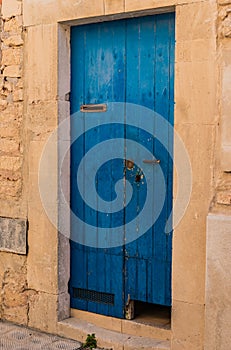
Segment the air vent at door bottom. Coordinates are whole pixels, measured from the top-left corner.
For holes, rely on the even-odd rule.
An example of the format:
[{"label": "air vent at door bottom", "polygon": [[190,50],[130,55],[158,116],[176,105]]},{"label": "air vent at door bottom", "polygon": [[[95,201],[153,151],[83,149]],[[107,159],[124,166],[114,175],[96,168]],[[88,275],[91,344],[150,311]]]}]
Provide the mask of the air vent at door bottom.
[{"label": "air vent at door bottom", "polygon": [[86,289],[77,288],[73,288],[73,297],[76,298],[91,302],[101,303],[105,304],[114,305],[114,294],[105,293],[101,292],[94,291]]}]

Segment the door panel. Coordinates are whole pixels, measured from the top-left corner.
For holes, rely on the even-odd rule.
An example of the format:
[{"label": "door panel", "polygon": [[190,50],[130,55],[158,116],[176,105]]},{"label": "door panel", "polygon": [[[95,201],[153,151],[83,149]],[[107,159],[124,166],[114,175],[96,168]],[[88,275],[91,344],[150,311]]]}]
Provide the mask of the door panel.
[{"label": "door panel", "polygon": [[[72,87],[71,110],[72,114],[80,110],[81,104],[97,104],[109,101],[125,101],[125,64],[124,60],[125,52],[125,32],[124,28],[125,22],[115,22],[109,29],[106,23],[72,28]],[[71,286],[70,291],[72,298],[72,307],[113,316],[123,317],[123,308],[124,302],[123,290],[124,278],[123,274],[124,256],[124,247],[108,249],[92,248],[71,241],[71,279]],[[94,229],[93,234],[97,236],[100,244],[100,238],[97,227],[113,227],[123,223],[123,213],[108,216],[103,213],[83,204],[79,206],[83,201],[79,200],[80,194],[76,187],[76,175],[72,175],[71,204],[73,212],[81,216],[82,220],[90,224]],[[94,145],[110,138],[124,137],[124,128],[115,128],[106,126],[92,129],[82,137],[81,144],[74,142],[71,150],[72,158],[71,162],[73,169],[77,168],[85,153],[89,151]],[[90,196],[103,195],[110,205],[113,195],[112,189],[117,181],[123,177],[123,159],[116,162],[108,162],[98,174],[96,181],[97,193]],[[94,114],[84,114],[71,120],[72,141],[74,139],[80,123],[83,123],[83,129],[87,130],[91,122],[91,118],[95,118]],[[101,293],[103,303],[94,301],[100,294],[90,295],[82,296],[76,299],[72,288],[81,289],[85,292],[89,290]],[[89,165],[85,164],[83,175],[82,186],[86,195],[91,173]],[[86,236],[85,227],[76,227],[72,227],[72,231],[78,230],[78,234]],[[106,301],[112,293],[114,300],[113,306]],[[92,201],[97,203],[97,197]]]},{"label": "door panel", "polygon": [[[172,235],[165,235],[165,225],[172,209],[172,162],[167,151],[155,137],[156,131],[163,133],[171,152],[173,145],[173,136],[170,128],[162,128],[153,115],[153,120],[146,118],[145,122],[148,132],[142,129],[145,113],[140,108],[134,108],[134,115],[140,128],[127,124],[130,103],[150,108],[159,113],[172,124],[174,103],[174,14],[167,14],[73,27],[71,35],[71,78],[71,135],[72,139],[71,154],[71,208],[74,214],[81,219],[77,223],[72,218],[71,229],[71,268],[70,291],[71,307],[123,318],[125,305],[128,295],[133,300],[167,305],[171,305],[171,249]],[[139,215],[143,208],[148,190],[153,194],[148,215],[154,215],[161,196],[160,166],[166,185],[166,195],[162,211],[154,225],[145,234],[140,236],[142,222]],[[108,113],[108,123],[102,125],[96,113],[78,113],[82,104],[110,104],[114,102],[121,102],[125,103],[119,124],[114,122],[113,113]],[[96,145],[111,139],[121,139],[118,158],[109,160],[98,168],[97,160],[100,154],[89,157],[87,162],[80,162]],[[161,159],[161,164],[156,167],[148,164],[136,164],[136,159],[142,159],[142,152],[139,147],[133,148],[132,141],[142,144],[143,148],[151,152],[157,159]],[[102,246],[100,228],[107,229],[108,248],[90,247],[84,244],[89,228],[91,224],[91,234],[97,237],[98,247]],[[110,248],[110,236],[112,228],[124,225],[123,244],[118,247]],[[118,212],[113,213],[113,202],[116,198],[115,186],[119,180],[122,184],[119,193],[125,204]],[[125,161],[131,154],[135,163],[130,170]],[[99,197],[108,202],[106,213],[101,209]],[[134,229],[139,238],[126,245],[126,239],[134,234]],[[89,190],[93,172],[97,172],[94,180],[96,191]],[[107,154],[113,153],[115,145],[107,145]],[[136,224],[129,228],[126,224],[134,219]],[[98,122],[91,128],[93,117]],[[95,208],[88,203],[88,199],[96,204]],[[133,193],[131,202],[130,195],[131,188]],[[82,135],[76,139],[77,133]],[[81,174],[76,175],[81,168]],[[147,182],[151,184],[148,189]]]},{"label": "door panel", "polygon": [[[169,106],[174,104],[173,97],[173,79],[170,61],[173,65],[174,47],[174,16],[171,14],[153,18],[148,17],[132,20],[127,28],[127,60],[126,101],[139,104],[154,110],[172,123],[173,119],[173,110]],[[171,247],[172,236],[164,234],[166,221],[171,212],[172,206],[172,165],[167,150],[154,138],[139,130],[134,140],[140,142],[152,152],[157,159],[161,159],[161,166],[167,186],[167,194],[164,205],[159,218],[150,230],[144,235],[126,246],[125,257],[125,297],[130,295],[130,299],[165,305],[171,305]],[[153,201],[150,209],[150,213],[154,211],[160,195],[159,191],[160,187],[159,178],[154,172],[158,169],[154,167],[152,177],[154,181],[153,192]],[[157,126],[154,119],[153,124],[149,126],[150,134],[155,135]],[[138,191],[137,202],[134,202],[134,210],[139,205],[140,197],[144,195],[144,191]],[[172,138],[170,130],[167,128],[162,131],[166,140]],[[128,138],[132,127],[126,126],[126,138]],[[138,221],[136,229],[138,234],[140,225]],[[145,114],[137,117],[145,118]]]}]

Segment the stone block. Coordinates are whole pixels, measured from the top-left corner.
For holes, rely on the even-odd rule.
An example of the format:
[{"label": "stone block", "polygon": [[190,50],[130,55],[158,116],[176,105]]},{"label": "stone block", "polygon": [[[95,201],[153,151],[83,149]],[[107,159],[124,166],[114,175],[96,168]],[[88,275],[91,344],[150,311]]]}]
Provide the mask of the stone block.
[{"label": "stone block", "polygon": [[189,0],[191,1],[185,0],[148,0],[144,1],[134,0],[125,0],[125,12],[130,12],[144,10],[148,10],[153,9],[157,11],[157,13],[161,13],[165,12],[174,11],[174,6],[181,5],[185,5],[189,2],[190,4],[194,3],[201,2],[201,0]]},{"label": "stone block", "polygon": [[217,203],[223,205],[231,205],[231,191],[227,191],[229,190],[225,191],[221,191],[217,193]]},{"label": "stone block", "polygon": [[23,44],[23,40],[21,36],[22,35],[14,35],[9,37],[4,40],[3,41],[4,45],[11,47],[21,46]]},{"label": "stone block", "polygon": [[13,65],[18,65],[21,63],[22,57],[22,53],[21,49],[11,48],[10,49],[2,50],[2,65],[8,66]]},{"label": "stone block", "polygon": [[22,305],[24,306],[9,307],[4,310],[3,319],[7,320],[7,321],[19,324],[24,325],[26,326],[28,323],[28,305]]},{"label": "stone block", "polygon": [[40,10],[38,14],[38,3],[34,0],[24,0],[23,4],[24,6],[23,14],[24,18],[24,25],[27,26],[37,25],[42,23],[45,24],[55,23],[65,21],[80,19],[92,17],[102,16],[105,14],[104,7],[104,0],[78,0],[73,3],[73,1],[60,1],[57,7],[57,0],[50,0],[49,2],[45,2],[40,3]]},{"label": "stone block", "polygon": [[58,108],[57,101],[52,102],[48,101],[43,101],[45,102],[40,101],[38,102],[34,101],[33,103],[27,105],[27,109],[26,113],[28,121],[28,128],[33,134],[32,136],[34,140],[45,140],[52,131],[54,131],[57,125],[57,121],[58,117],[57,118]]},{"label": "stone block", "polygon": [[24,219],[20,219],[6,218],[0,217],[0,233],[1,231],[0,240],[0,250],[3,251],[11,252],[19,254],[26,254],[27,252],[27,221]]},{"label": "stone block", "polygon": [[[170,329],[165,329],[163,325],[163,328],[160,326],[154,326],[155,323],[153,323],[153,326],[144,323],[144,324],[137,322],[131,322],[127,320],[121,320],[121,323],[122,333],[137,336],[137,335],[141,337],[162,340],[170,340],[171,336],[171,332]],[[111,323],[116,323],[114,318],[113,317]],[[96,322],[97,326],[98,325],[100,323]],[[157,322],[160,321],[156,319]],[[108,327],[104,327],[102,328],[106,328]],[[154,315],[153,318],[154,320]]]},{"label": "stone block", "polygon": [[124,345],[123,350],[141,350],[139,349],[148,350],[170,350],[170,342],[161,340],[146,338],[139,337],[135,336],[137,337],[130,337],[126,340]]},{"label": "stone block", "polygon": [[106,0],[105,5],[105,15],[115,14],[119,13],[123,13],[125,10],[125,0],[116,0],[118,1],[110,0]]},{"label": "stone block", "polygon": [[[211,125],[200,125],[188,124],[176,124],[175,129],[178,133],[182,139],[186,149],[189,155],[191,165],[192,179],[192,188],[191,199],[195,200],[204,199],[201,203],[202,208],[208,208],[209,204],[212,199],[213,195],[213,164],[215,152],[213,145],[215,145],[216,127]],[[177,182],[177,186],[181,186],[181,184]],[[177,177],[174,181],[178,181]],[[187,176],[187,173],[184,175]]]},{"label": "stone block", "polygon": [[230,258],[231,244],[230,236],[231,230],[231,217],[227,215],[209,214],[207,222],[207,251],[206,284],[205,334],[205,350],[213,350],[217,349],[221,350],[225,350],[230,347],[231,339],[230,327],[231,321],[231,303],[230,299],[231,291],[231,262]]},{"label": "stone block", "polygon": [[30,164],[31,168],[29,175],[29,191],[28,202],[36,204],[45,209],[51,221],[57,228],[57,216],[58,194],[58,146],[56,141],[48,143],[50,144],[45,143],[45,147],[43,149],[41,141],[36,144],[37,140],[32,146],[34,153],[30,151]]},{"label": "stone block", "polygon": [[223,114],[221,120],[221,159],[221,167],[223,171],[231,171],[231,131],[230,112],[231,104],[230,99],[226,97],[231,95],[231,87],[230,89],[231,79],[230,80],[231,69],[230,58],[231,50],[226,48],[223,52],[224,57],[223,58],[223,62],[224,66],[222,70],[222,92],[221,109]]},{"label": "stone block", "polygon": [[58,303],[58,295],[51,294],[39,292],[30,297],[29,302],[29,321],[28,326],[34,328],[39,329],[43,331],[53,333],[57,333],[56,328],[58,317],[57,309]]},{"label": "stone block", "polygon": [[18,171],[21,168],[22,164],[22,158],[18,156],[0,156],[0,168],[4,170],[14,171]]},{"label": "stone block", "polygon": [[38,174],[39,169],[39,165],[43,150],[46,144],[46,142],[44,141],[31,141],[28,148],[29,150],[29,170],[30,174]]},{"label": "stone block", "polygon": [[68,284],[70,277],[70,243],[69,238],[66,237],[60,233],[58,235],[58,285],[59,293],[68,293]]},{"label": "stone block", "polygon": [[5,21],[4,26],[4,31],[7,32],[17,33],[21,30],[22,26],[22,16],[15,16],[10,19]]},{"label": "stone block", "polygon": [[191,62],[178,62],[176,65],[175,77],[176,75],[175,86],[175,99],[176,103],[175,110],[175,123],[206,124],[215,124],[217,116],[216,93],[215,89],[216,85],[215,68],[215,62],[211,57],[211,61]]},{"label": "stone block", "polygon": [[230,5],[231,3],[231,1],[229,0],[218,0],[219,5]]},{"label": "stone block", "polygon": [[22,119],[23,105],[22,103],[16,103],[9,104],[5,110],[0,114],[0,126],[6,126],[10,128],[13,127],[15,128],[15,132],[18,133],[20,128]]},{"label": "stone block", "polygon": [[66,292],[67,293],[62,293],[58,295],[58,321],[61,321],[69,318],[70,316],[70,294]]},{"label": "stone block", "polygon": [[[17,200],[21,197],[22,189],[22,183],[21,174],[20,174],[19,178],[17,173],[15,177],[15,172],[13,175],[6,172],[3,176],[2,172],[0,175],[0,199],[5,200]],[[7,215],[10,215],[10,211],[7,211]]]},{"label": "stone block", "polygon": [[70,28],[71,27],[62,25],[58,27],[58,42],[59,46],[58,59],[58,94],[59,102],[62,101],[70,104],[69,101],[67,102],[67,97],[70,92],[70,74],[71,76],[70,67],[70,62],[71,64],[70,55]]},{"label": "stone block", "polygon": [[173,300],[172,315],[172,339],[171,350],[203,350],[204,330],[204,305],[192,304],[187,303]]},{"label": "stone block", "polygon": [[17,141],[19,138],[20,130],[17,126],[17,123],[14,128],[13,126],[12,126],[8,124],[8,126],[7,127],[3,125],[0,124],[0,137],[7,138],[7,137],[11,138],[15,138]]},{"label": "stone block", "polygon": [[[4,272],[2,293],[3,295],[3,301],[2,306],[4,310],[7,309],[19,307],[23,307],[23,306],[27,308],[28,295],[27,294],[26,268],[25,262],[24,260],[24,264],[20,266],[20,265],[16,267],[16,271],[12,266],[17,265],[13,262],[11,262],[7,269],[5,267]],[[15,259],[11,255],[11,260]]]},{"label": "stone block", "polygon": [[11,91],[12,93],[13,86],[12,88],[12,84],[8,81],[7,80],[4,84],[4,91],[1,93],[5,96],[8,96]]},{"label": "stone block", "polygon": [[125,12],[130,12],[143,10],[152,9],[156,9],[161,8],[167,6],[173,6],[176,4],[176,0],[156,0],[158,1],[152,0],[143,1],[135,0],[125,0]]},{"label": "stone block", "polygon": [[206,227],[207,205],[202,204],[203,201],[192,201],[192,199],[182,220],[176,228],[173,235],[173,255],[172,276],[173,274],[172,283],[172,291],[173,299],[188,303],[204,304],[205,267],[206,245]]},{"label": "stone block", "polygon": [[3,0],[2,5],[2,14],[4,19],[9,18],[14,16],[18,16],[21,15],[22,11],[22,4],[20,1],[14,0]]},{"label": "stone block", "polygon": [[[18,196],[14,198],[11,197],[6,199],[6,195],[5,197],[6,192],[5,190],[4,194],[0,200],[0,215],[3,217],[27,217],[28,214],[26,213],[28,212],[27,205],[26,201],[20,196],[16,195]],[[21,190],[20,189],[20,194],[21,194]],[[18,181],[21,182],[21,180]]]},{"label": "stone block", "polygon": [[195,62],[206,61],[211,60],[211,58],[215,57],[216,51],[216,42],[214,38],[209,39],[211,40],[198,39],[194,40],[181,41],[177,42],[176,47],[176,61],[177,63],[182,62]]},{"label": "stone block", "polygon": [[202,1],[186,3],[186,1],[184,1],[185,4],[176,7],[176,42],[185,41],[199,39],[203,38],[204,40],[208,40],[215,37],[216,33],[216,21],[217,11],[216,2],[210,1]]},{"label": "stone block", "polygon": [[0,111],[1,111],[5,110],[8,104],[9,103],[5,100],[1,99],[0,102]]},{"label": "stone block", "polygon": [[[55,101],[57,97],[57,66],[56,62],[58,61],[58,45],[57,24],[51,24],[47,25],[42,25],[29,27],[25,36],[25,59],[27,63],[25,73],[25,78],[27,82],[28,89],[27,90],[27,96],[29,104],[34,103],[37,101]],[[48,5],[44,3],[44,10],[47,11]],[[40,16],[43,6],[41,4],[40,9]],[[36,13],[38,12],[36,2]]]},{"label": "stone block", "polygon": [[58,104],[58,114],[59,124],[58,135],[58,139],[64,141],[69,141],[69,143],[71,138],[70,125],[70,103],[66,101],[59,101]]},{"label": "stone block", "polygon": [[231,145],[222,145],[221,150],[221,168],[222,170],[227,172],[231,172]]},{"label": "stone block", "polygon": [[57,293],[58,285],[58,233],[56,227],[54,227],[47,216],[45,211],[39,202],[35,202],[29,204],[28,223],[29,221],[28,242],[28,265],[27,269],[28,283],[29,288],[47,293]]},{"label": "stone block", "polygon": [[3,76],[5,77],[9,77],[14,78],[21,77],[21,75],[22,73],[19,65],[11,65],[13,66],[9,66],[5,67],[4,71],[3,72]]},{"label": "stone block", "polygon": [[13,101],[16,102],[23,101],[23,89],[18,89],[14,91],[13,94]]},{"label": "stone block", "polygon": [[[108,316],[101,315],[90,312],[77,309],[71,309],[71,317],[77,319],[88,322],[101,328],[120,333],[128,334],[132,334],[133,333],[126,332],[123,328],[122,323],[127,322],[124,320]],[[128,323],[132,323],[134,322],[127,321]],[[136,324],[138,323],[134,323],[134,328]],[[131,327],[132,329],[132,324]],[[136,333],[137,335],[137,330]]]},{"label": "stone block", "polygon": [[11,140],[4,138],[0,138],[0,152],[9,153],[11,153],[18,154],[20,146],[18,141]]},{"label": "stone block", "polygon": [[219,13],[221,17],[223,17],[222,20],[220,22],[219,33],[221,38],[231,38],[231,20],[230,9],[226,8],[228,9],[223,9],[223,16],[221,12]]},{"label": "stone block", "polygon": [[59,145],[59,168],[58,172],[59,176],[59,189],[58,187],[59,192],[59,196],[60,204],[62,205],[67,203],[65,202],[69,203],[70,199],[70,169],[71,167],[70,162],[71,164],[70,157],[70,142],[68,141],[60,141],[58,147]]}]

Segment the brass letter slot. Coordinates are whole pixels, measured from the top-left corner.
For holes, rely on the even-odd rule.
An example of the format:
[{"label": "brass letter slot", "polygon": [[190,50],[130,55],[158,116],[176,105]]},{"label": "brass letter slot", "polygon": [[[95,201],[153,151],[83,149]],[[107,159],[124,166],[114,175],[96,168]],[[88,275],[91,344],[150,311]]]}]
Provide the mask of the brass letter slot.
[{"label": "brass letter slot", "polygon": [[91,113],[96,112],[94,113],[99,112],[106,112],[107,110],[107,105],[105,104],[90,104],[86,105],[81,105],[80,110],[82,112],[88,113],[93,112]]}]

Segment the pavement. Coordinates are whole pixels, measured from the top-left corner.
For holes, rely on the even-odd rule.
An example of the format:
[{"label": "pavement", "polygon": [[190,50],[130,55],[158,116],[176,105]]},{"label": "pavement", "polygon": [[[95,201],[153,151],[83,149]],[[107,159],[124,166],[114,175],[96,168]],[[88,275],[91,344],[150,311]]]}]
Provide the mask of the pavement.
[{"label": "pavement", "polygon": [[9,350],[38,350],[36,349],[45,350],[55,350],[59,349],[72,350],[83,349],[81,346],[82,344],[76,341],[71,340],[59,337],[54,335],[50,335],[40,332],[32,330],[28,328],[12,324],[4,321],[0,321],[0,349]]}]

